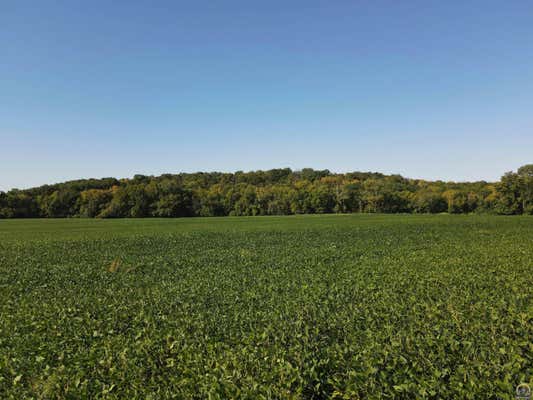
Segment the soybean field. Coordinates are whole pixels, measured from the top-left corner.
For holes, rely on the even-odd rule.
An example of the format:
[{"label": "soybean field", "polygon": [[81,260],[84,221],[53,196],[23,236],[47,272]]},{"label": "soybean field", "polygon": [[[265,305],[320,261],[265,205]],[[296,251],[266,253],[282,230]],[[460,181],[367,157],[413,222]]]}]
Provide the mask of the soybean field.
[{"label": "soybean field", "polygon": [[0,399],[484,399],[515,399],[515,387],[521,383],[533,384],[533,217],[454,215],[356,215],[94,220],[88,219],[0,220]]}]

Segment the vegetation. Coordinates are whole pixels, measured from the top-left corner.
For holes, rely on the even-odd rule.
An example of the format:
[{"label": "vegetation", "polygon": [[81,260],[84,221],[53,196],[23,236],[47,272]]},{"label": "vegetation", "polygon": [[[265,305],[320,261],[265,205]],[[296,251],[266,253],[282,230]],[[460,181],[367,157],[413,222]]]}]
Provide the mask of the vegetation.
[{"label": "vegetation", "polygon": [[[367,214],[254,218],[5,220],[0,223],[0,398],[4,399],[226,399],[230,398],[259,399],[513,399],[516,384],[533,381],[533,217],[438,215],[371,215]],[[101,188],[83,189],[85,213],[108,210],[88,200],[99,197]],[[146,182],[140,188],[161,184],[165,179]],[[109,204],[120,209],[114,193]],[[188,199],[189,193],[175,193],[181,199]]]},{"label": "vegetation", "polygon": [[256,172],[168,174],[157,177],[137,175],[132,179],[119,180],[112,178],[81,180],[23,190],[12,190],[6,193],[0,192],[0,218],[54,217],[98,217],[102,218],[137,217],[236,216],[307,214],[369,212],[376,213],[464,213],[533,214],[533,164],[522,167],[515,173],[506,173],[498,183],[476,182],[472,183],[436,182],[404,178],[398,175],[387,176],[379,173],[355,173],[335,174],[325,170],[320,171],[309,169],[294,172],[287,168]]}]

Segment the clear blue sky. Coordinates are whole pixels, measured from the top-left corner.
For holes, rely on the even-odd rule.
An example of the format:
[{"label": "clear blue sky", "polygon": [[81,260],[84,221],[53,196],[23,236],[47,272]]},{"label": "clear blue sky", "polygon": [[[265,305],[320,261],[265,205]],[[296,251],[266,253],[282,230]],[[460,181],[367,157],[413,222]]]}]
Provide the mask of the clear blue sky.
[{"label": "clear blue sky", "polygon": [[0,20],[0,191],[80,178],[188,171],[224,171],[311,167],[336,171],[369,170],[430,179],[461,180],[496,180],[504,172],[533,161],[533,2],[525,1],[226,1],[38,1],[3,2]]}]

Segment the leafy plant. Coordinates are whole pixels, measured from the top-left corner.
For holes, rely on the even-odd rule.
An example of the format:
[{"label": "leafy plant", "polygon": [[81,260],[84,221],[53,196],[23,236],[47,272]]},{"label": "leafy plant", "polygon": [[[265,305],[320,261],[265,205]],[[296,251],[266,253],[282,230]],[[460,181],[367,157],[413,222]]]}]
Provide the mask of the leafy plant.
[{"label": "leafy plant", "polygon": [[533,383],[533,217],[376,215],[367,215],[123,220],[7,220],[0,223],[0,399],[230,399],[512,399],[518,383]]}]

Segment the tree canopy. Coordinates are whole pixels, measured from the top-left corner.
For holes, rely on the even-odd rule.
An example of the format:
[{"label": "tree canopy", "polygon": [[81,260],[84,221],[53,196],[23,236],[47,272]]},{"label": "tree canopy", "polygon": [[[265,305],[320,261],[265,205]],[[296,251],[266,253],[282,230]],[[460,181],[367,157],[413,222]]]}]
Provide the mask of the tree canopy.
[{"label": "tree canopy", "polygon": [[501,214],[533,214],[533,164],[520,167],[516,172],[505,173],[499,182],[456,182],[428,181],[378,173],[366,172],[333,173],[328,170],[303,169],[295,172],[288,168],[246,172],[238,171],[234,173],[209,172],[166,174],[159,176],[136,175],[130,179],[118,179],[112,178],[77,180],[23,190],[14,189],[7,192],[0,192],[0,218],[27,218],[36,217],[59,218],[67,217],[110,218],[133,217],[169,217],[251,215],[273,215],[371,212],[380,213],[462,213],[485,212]]}]

